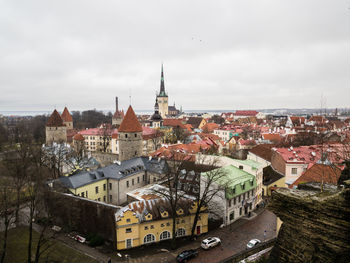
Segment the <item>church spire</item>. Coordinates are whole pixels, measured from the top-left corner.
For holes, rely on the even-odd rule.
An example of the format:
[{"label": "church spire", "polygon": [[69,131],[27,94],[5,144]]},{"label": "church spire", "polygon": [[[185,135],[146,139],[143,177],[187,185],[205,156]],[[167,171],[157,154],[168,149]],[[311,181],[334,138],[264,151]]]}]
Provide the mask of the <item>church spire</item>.
[{"label": "church spire", "polygon": [[158,95],[162,96],[166,95],[165,92],[164,77],[163,69],[163,65],[162,63],[161,70],[161,77],[160,90],[160,94]]}]

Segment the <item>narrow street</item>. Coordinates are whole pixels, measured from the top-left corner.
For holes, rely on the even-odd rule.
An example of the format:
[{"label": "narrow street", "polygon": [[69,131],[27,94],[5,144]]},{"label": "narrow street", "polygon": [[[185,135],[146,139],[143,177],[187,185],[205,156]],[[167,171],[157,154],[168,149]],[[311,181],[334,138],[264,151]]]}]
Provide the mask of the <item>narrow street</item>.
[{"label": "narrow street", "polygon": [[[205,262],[213,263],[218,262],[239,252],[246,249],[246,245],[251,239],[256,238],[262,241],[276,237],[276,216],[267,210],[263,210],[253,218],[249,219],[240,219],[229,226],[221,229],[217,229],[207,234],[203,235],[197,240],[174,251],[153,253],[154,251],[148,253],[147,249],[145,249],[143,255],[139,257],[130,257],[127,262],[140,263],[158,262],[161,263],[171,263],[176,262],[176,256],[182,251],[189,249],[198,249],[199,253],[199,256],[189,261],[194,263]],[[216,236],[220,238],[222,242],[221,246],[216,247],[207,251],[200,248],[201,241],[210,236]],[[111,257],[119,262],[124,260],[116,257]],[[266,229],[266,235],[264,238],[264,232]]]}]

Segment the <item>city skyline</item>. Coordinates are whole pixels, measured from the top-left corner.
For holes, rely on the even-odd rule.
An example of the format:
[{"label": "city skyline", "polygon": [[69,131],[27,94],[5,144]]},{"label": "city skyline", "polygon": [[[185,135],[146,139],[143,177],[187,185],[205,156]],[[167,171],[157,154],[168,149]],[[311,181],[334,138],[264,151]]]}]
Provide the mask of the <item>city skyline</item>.
[{"label": "city skyline", "polygon": [[0,111],[22,110],[27,111],[50,111],[67,107],[73,110],[86,110],[91,109],[114,110],[114,96],[119,96],[120,108],[126,109],[130,101],[136,110],[153,110],[155,91],[159,91],[161,63],[164,63],[165,88],[169,96],[169,104],[191,110],[260,109],[269,108],[320,108],[322,97],[326,100],[324,107],[333,108],[348,108],[350,70],[349,5],[347,1],[295,1],[291,3],[267,1],[200,3],[183,1],[159,3],[155,1],[126,3],[120,2],[109,2],[99,5],[92,1],[77,1],[73,3],[67,1],[49,2],[39,0],[26,3],[6,2],[0,14],[4,22],[0,27],[2,36],[0,85],[2,93],[0,100]]}]

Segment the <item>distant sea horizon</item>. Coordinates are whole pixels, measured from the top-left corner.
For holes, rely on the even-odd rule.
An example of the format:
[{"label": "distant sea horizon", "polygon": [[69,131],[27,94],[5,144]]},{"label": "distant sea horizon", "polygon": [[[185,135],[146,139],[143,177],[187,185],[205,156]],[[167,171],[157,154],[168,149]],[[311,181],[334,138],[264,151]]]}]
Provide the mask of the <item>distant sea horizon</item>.
[{"label": "distant sea horizon", "polygon": [[[255,110],[259,112],[262,112],[266,114],[310,114],[315,113],[324,112],[326,109],[310,108],[300,108],[296,109],[290,108],[275,108],[273,109],[249,109],[251,110]],[[29,116],[46,115],[50,115],[52,112],[52,110],[0,110],[0,115],[9,116]],[[200,114],[207,113],[212,115],[219,114],[219,115],[224,112],[234,112],[238,109],[222,109],[218,110],[185,110],[184,113],[196,113]],[[135,113],[139,115],[150,115],[154,113],[154,110],[135,110]],[[326,108],[327,114],[335,110],[334,108]],[[106,113],[110,112],[115,113],[110,110],[97,110]],[[78,111],[82,112],[87,110],[71,110],[70,112]],[[350,108],[337,108],[340,109],[346,110],[349,112]]]}]

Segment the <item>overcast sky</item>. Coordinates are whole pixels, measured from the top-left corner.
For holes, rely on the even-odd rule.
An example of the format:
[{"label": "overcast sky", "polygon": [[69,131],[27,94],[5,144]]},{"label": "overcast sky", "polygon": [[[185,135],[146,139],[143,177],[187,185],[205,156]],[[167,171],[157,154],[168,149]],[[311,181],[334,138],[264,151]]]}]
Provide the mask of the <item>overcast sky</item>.
[{"label": "overcast sky", "polygon": [[328,107],[349,107],[350,92],[350,0],[314,0],[269,1],[259,0],[198,1],[182,0],[171,1],[133,0],[22,0],[0,0],[0,110],[52,110],[56,107],[60,112],[65,105],[71,110],[97,109],[102,110],[114,110],[114,97],[118,95],[121,107],[126,108],[129,103],[129,94],[135,110],[153,109],[156,90],[159,90],[161,62],[164,62],[165,86],[171,104],[182,105],[184,109],[246,109],[287,107],[292,108],[320,108],[322,93]]}]

